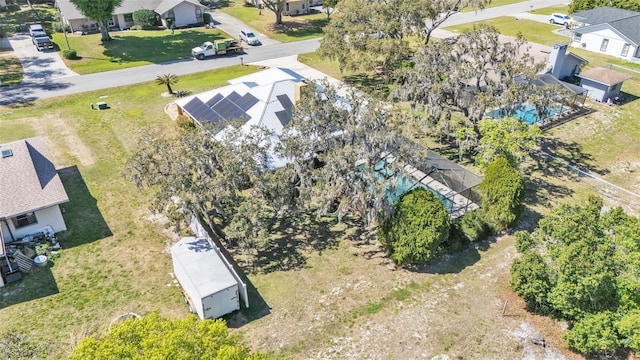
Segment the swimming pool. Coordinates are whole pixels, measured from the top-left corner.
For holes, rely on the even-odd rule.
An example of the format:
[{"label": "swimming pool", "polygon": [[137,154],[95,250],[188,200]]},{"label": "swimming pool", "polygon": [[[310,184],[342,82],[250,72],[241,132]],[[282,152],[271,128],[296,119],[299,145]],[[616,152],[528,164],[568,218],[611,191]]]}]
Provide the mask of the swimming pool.
[{"label": "swimming pool", "polygon": [[375,167],[376,173],[380,179],[385,178],[394,178],[395,182],[395,187],[385,189],[386,193],[386,197],[389,203],[394,203],[405,193],[417,187],[422,187],[430,191],[440,199],[447,210],[450,211],[453,207],[453,203],[442,194],[431,188],[427,185],[407,175],[396,173],[392,170],[386,167],[385,161],[379,161]]},{"label": "swimming pool", "polygon": [[[540,119],[534,105],[527,104],[518,108],[514,112],[514,116],[522,120],[530,125],[539,122]],[[488,117],[495,119],[506,117],[507,115],[503,109],[497,109],[489,113]],[[547,113],[545,118],[548,118],[565,111],[562,108],[558,109],[554,108],[547,108],[546,111]]]}]

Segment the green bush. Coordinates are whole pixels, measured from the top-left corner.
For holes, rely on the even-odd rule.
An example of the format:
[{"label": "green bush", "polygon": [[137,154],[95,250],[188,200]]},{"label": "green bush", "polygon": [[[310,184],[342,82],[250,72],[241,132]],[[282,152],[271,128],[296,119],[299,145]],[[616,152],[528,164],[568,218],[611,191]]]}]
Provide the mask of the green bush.
[{"label": "green bush", "polygon": [[391,259],[398,265],[413,264],[424,264],[433,258],[439,248],[447,239],[449,235],[449,216],[441,200],[430,191],[423,188],[416,188],[402,196],[396,204],[396,210],[394,214],[383,220],[382,226],[378,227],[378,234]]},{"label": "green bush", "polygon": [[156,23],[157,21],[157,17],[156,13],[152,10],[146,9],[140,9],[135,11],[134,11],[132,15],[134,21],[142,24],[143,25],[152,25]]},{"label": "green bush", "polygon": [[467,212],[454,223],[454,225],[461,234],[465,238],[470,242],[476,242],[485,239],[489,232],[489,228],[483,217],[482,210],[473,210]]},{"label": "green bush", "polygon": [[204,13],[203,16],[203,21],[205,24],[209,24],[212,20],[211,14],[207,13]]},{"label": "green bush", "polygon": [[185,115],[179,115],[176,119],[176,123],[179,128],[184,129],[191,129],[195,128],[195,124],[194,122],[189,116]]},{"label": "green bush", "polygon": [[134,25],[130,27],[130,30],[141,30],[144,28],[140,25]]},{"label": "green bush", "polygon": [[78,59],[77,53],[75,49],[66,49],[62,51],[62,53],[63,57],[70,60],[74,60]]},{"label": "green bush", "polygon": [[517,168],[512,165],[504,158],[498,158],[487,167],[483,181],[479,186],[479,190],[481,197],[482,211],[482,215],[491,230],[497,233],[506,229],[515,222],[522,211],[522,206],[524,191],[524,183],[522,175]]},{"label": "green bush", "polygon": [[54,32],[61,33],[65,32],[63,31],[69,32],[71,31],[70,27],[68,24],[64,24],[64,28],[59,22],[56,22],[52,24],[52,28]]}]

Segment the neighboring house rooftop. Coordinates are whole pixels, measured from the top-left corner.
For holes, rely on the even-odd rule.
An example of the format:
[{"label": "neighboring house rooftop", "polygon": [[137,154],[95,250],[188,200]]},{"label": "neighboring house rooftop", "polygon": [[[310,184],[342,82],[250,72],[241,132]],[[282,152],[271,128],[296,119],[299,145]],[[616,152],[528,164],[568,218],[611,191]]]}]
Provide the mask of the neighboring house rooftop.
[{"label": "neighboring house rooftop", "polygon": [[0,159],[0,219],[9,218],[63,203],[68,202],[69,200],[55,167],[48,157],[48,151],[43,137],[36,137],[0,145],[0,151],[2,155]]},{"label": "neighboring house rooftop", "polygon": [[578,76],[582,78],[591,80],[600,83],[611,86],[622,82],[631,78],[632,76],[619,72],[613,70],[600,67],[595,67],[581,72]]},{"label": "neighboring house rooftop", "polygon": [[[583,31],[599,25],[607,24],[621,35],[626,38],[637,46],[640,45],[640,16],[640,12],[632,11],[609,7],[604,7],[600,8],[574,13],[573,15],[575,20],[589,25],[579,29]],[[577,29],[575,31],[581,31]]]},{"label": "neighboring house rooftop", "polygon": [[[121,5],[114,9],[114,15],[123,14],[129,14],[141,9],[146,9],[153,10],[159,14],[163,14],[172,9],[181,3],[186,2],[205,8],[204,6],[195,0],[123,0]],[[72,4],[70,0],[57,0],[56,3],[64,17],[69,20],[86,18],[86,16]]]}]

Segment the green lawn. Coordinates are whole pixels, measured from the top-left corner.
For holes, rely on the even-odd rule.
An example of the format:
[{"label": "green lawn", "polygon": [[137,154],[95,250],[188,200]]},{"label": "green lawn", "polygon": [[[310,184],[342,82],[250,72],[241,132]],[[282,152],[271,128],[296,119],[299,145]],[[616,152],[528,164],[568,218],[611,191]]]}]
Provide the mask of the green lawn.
[{"label": "green lawn", "polygon": [[[64,60],[68,67],[80,74],[86,74],[120,69],[170,61],[191,58],[191,49],[206,41],[212,41],[223,38],[228,38],[229,35],[217,29],[192,28],[183,30],[176,30],[173,35],[167,30],[146,31],[142,30],[134,31],[120,31],[111,33],[113,40],[105,44],[100,41],[100,34],[96,34],[68,37],[71,48],[76,50],[80,60]],[[66,44],[63,34],[57,33],[53,35],[54,42],[62,49],[66,49]]]},{"label": "green lawn", "polygon": [[561,6],[555,6],[543,8],[538,9],[530,11],[529,12],[533,14],[544,15],[550,15],[553,13],[559,13],[568,14],[569,5],[563,5]]},{"label": "green lawn", "polygon": [[[492,0],[491,3],[486,6],[486,8],[490,8],[495,7],[508,5],[521,2],[528,1],[526,0]],[[475,11],[472,7],[463,8],[461,12],[468,12]]]},{"label": "green lawn", "polygon": [[20,83],[23,78],[24,72],[21,64],[17,57],[4,55],[6,56],[0,56],[0,81],[3,86],[15,85]]},{"label": "green lawn", "polygon": [[[109,89],[38,101],[31,105],[12,108],[0,106],[0,144],[38,135],[46,138],[52,160],[58,169],[71,202],[62,205],[68,230],[60,234],[61,254],[48,267],[36,270],[19,281],[0,289],[0,334],[11,331],[26,334],[39,343],[49,345],[49,359],[64,359],[79,339],[99,329],[105,329],[113,318],[127,312],[144,314],[154,309],[167,316],[186,316],[188,310],[181,297],[180,289],[169,275],[172,270],[167,248],[171,240],[161,225],[149,220],[148,198],[122,177],[125,162],[145,134],[170,134],[177,128],[164,112],[164,106],[172,99],[161,97],[166,88],[150,82],[142,84]],[[198,92],[227,84],[227,80],[248,74],[258,69],[250,66],[235,66],[205,73],[181,76],[175,90]],[[92,111],[88,104],[106,100],[111,108],[105,111]]]},{"label": "green lawn", "polygon": [[23,0],[19,2],[24,5],[20,6],[12,5],[8,6],[8,11],[0,11],[0,33],[4,32],[6,34],[10,36],[16,32],[21,24],[27,24],[39,23],[43,25],[47,32],[52,33],[51,23],[57,19],[57,13],[54,8],[44,5],[34,5],[32,10],[29,8]]},{"label": "green lawn", "polygon": [[275,26],[275,14],[267,9],[260,10],[252,6],[247,5],[244,0],[230,1],[228,7],[222,7],[220,10],[239,19],[249,26],[273,39],[283,42],[291,42],[320,37],[323,35],[322,29],[328,22],[326,14],[322,13],[311,14],[296,16],[283,16],[283,26]]},{"label": "green lawn", "polygon": [[491,25],[497,28],[500,33],[510,36],[516,36],[518,33],[522,33],[528,41],[550,46],[556,43],[560,43],[567,42],[568,38],[563,36],[552,33],[552,31],[558,29],[558,26],[530,20],[521,19],[517,20],[512,17],[503,16],[478,22],[459,25],[443,28],[447,30],[460,33],[472,29],[474,25],[481,24]]}]

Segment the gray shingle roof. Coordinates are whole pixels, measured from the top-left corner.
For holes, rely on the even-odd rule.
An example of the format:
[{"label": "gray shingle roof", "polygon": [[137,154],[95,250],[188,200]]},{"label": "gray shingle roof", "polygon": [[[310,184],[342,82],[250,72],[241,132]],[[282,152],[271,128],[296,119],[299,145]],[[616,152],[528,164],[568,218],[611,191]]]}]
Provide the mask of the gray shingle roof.
[{"label": "gray shingle roof", "polygon": [[640,16],[640,12],[638,12],[610,7],[603,7],[599,8],[583,11],[572,14],[575,20],[593,26],[601,24],[607,24],[639,46],[640,42]]},{"label": "gray shingle roof", "polygon": [[596,67],[581,72],[578,77],[587,79],[595,81],[609,86],[617,84],[622,82],[631,78],[631,76],[624,73],[619,72],[609,69],[600,67]]},{"label": "gray shingle roof", "polygon": [[42,136],[0,145],[0,149],[11,149],[13,156],[0,157],[0,219],[9,218],[69,201],[68,197],[53,163],[48,159],[48,150]]},{"label": "gray shingle roof", "polygon": [[[200,3],[194,0],[123,0],[120,6],[114,10],[114,15],[123,14],[130,14],[137,10],[144,9],[153,10],[159,14],[163,14],[178,5],[184,2],[190,3],[190,4],[204,8]],[[64,17],[69,20],[86,18],[69,0],[57,0],[56,3]]]}]

